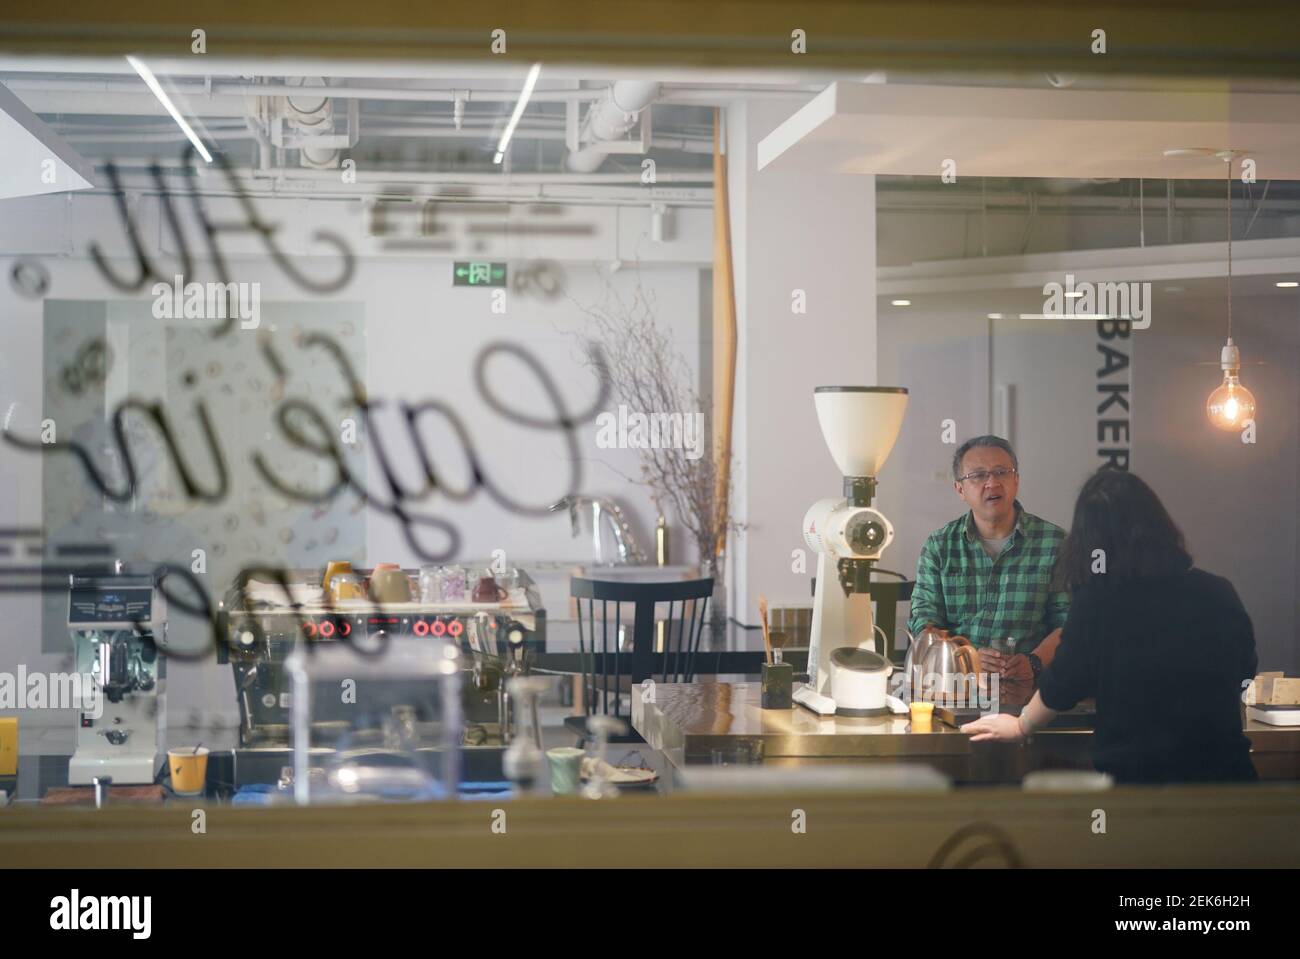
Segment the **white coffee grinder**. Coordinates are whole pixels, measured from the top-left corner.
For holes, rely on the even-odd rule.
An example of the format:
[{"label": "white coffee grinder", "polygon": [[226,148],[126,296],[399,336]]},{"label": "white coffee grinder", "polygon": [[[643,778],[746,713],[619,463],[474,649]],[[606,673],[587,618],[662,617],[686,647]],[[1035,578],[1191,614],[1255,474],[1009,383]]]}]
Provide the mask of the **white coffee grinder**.
[{"label": "white coffee grinder", "polygon": [[803,524],[804,541],[818,554],[808,665],[809,683],[795,690],[793,700],[821,715],[869,715],[887,712],[887,682],[891,668],[883,644],[876,654],[870,591],[871,567],[894,538],[894,529],[885,515],[870,507],[876,488],[876,477],[892,449],[900,431],[908,399],[907,389],[896,387],[824,386],[815,388],[816,411],[825,442],[844,477],[844,497],[820,500],[807,511]]}]

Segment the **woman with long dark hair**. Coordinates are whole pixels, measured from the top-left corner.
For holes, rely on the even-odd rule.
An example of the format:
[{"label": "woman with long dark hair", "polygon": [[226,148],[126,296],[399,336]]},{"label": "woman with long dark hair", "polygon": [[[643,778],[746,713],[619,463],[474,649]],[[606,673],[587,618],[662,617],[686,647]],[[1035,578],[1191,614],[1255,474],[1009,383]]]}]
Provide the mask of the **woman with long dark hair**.
[{"label": "woman with long dark hair", "polygon": [[1078,495],[1070,531],[1059,552],[1056,570],[1058,586],[1073,595],[1055,659],[1044,669],[1037,692],[1018,718],[1000,713],[962,726],[973,740],[1020,741],[1084,698],[1096,697],[1095,767],[1127,783],[1246,781],[1257,779],[1241,724],[1240,695],[1243,681],[1254,677],[1257,661],[1252,624],[1230,581],[1195,568],[1179,530],[1153,490],[1133,473],[1105,468],[1087,480]]}]

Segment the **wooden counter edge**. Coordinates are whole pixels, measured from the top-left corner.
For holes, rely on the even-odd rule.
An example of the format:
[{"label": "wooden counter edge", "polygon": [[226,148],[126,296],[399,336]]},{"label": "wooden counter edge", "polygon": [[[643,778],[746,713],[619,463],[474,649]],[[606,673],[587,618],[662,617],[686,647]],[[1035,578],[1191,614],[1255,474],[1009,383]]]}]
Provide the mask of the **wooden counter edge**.
[{"label": "wooden counter edge", "polygon": [[1043,867],[1300,867],[1300,784],[1270,785],[1125,789],[1083,794],[1033,794],[1014,789],[963,790],[945,793],[903,793],[627,796],[605,802],[570,799],[319,807],[170,806],[162,810],[121,807],[98,810],[11,808],[0,812],[0,861],[11,867],[577,867],[923,867],[959,853],[989,858],[986,864]]}]

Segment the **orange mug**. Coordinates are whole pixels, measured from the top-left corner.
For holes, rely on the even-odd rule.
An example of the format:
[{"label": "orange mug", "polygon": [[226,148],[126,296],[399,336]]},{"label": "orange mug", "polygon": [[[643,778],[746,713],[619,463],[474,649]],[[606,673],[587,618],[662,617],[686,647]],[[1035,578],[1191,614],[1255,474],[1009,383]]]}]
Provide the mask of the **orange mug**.
[{"label": "orange mug", "polygon": [[508,591],[497,583],[493,575],[488,574],[479,578],[472,591],[472,600],[477,603],[494,603],[503,601],[508,595]]}]

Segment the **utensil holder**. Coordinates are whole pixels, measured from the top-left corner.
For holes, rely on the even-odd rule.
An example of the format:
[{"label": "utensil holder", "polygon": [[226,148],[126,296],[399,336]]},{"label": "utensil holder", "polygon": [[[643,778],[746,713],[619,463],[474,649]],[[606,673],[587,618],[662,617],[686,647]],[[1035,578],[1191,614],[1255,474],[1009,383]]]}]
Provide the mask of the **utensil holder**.
[{"label": "utensil holder", "polygon": [[792,709],[793,667],[787,663],[764,663],[761,669],[762,688],[761,705],[763,709]]}]

